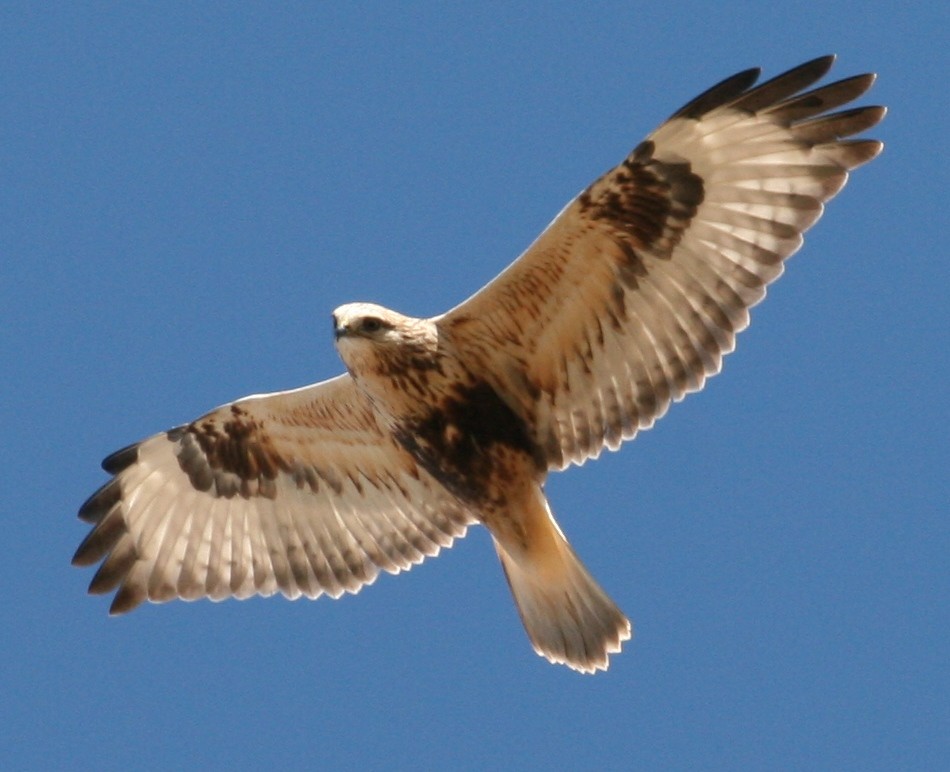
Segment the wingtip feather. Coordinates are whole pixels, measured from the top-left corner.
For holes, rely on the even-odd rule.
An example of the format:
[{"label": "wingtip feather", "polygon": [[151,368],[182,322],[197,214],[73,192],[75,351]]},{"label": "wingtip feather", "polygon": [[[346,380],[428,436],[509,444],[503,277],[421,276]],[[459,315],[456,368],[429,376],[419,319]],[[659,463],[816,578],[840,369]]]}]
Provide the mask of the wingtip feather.
[{"label": "wingtip feather", "polygon": [[138,584],[133,584],[127,581],[122,586],[113,599],[109,609],[109,616],[117,616],[128,613],[143,603],[147,598],[145,588]]},{"label": "wingtip feather", "polygon": [[120,485],[117,480],[113,479],[101,487],[86,500],[80,507],[78,513],[78,518],[87,523],[95,524],[101,521],[121,499],[122,494]]},{"label": "wingtip feather", "polygon": [[109,473],[115,475],[122,471],[134,463],[138,458],[138,454],[141,443],[136,443],[125,447],[111,454],[104,459],[101,464],[103,469]]}]

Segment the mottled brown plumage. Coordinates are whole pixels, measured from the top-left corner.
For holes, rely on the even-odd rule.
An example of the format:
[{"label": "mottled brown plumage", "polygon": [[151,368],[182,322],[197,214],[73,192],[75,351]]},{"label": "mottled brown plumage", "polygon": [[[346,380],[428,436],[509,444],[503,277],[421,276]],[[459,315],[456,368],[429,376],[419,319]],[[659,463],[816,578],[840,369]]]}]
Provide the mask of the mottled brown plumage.
[{"label": "mottled brown plumage", "polygon": [[242,597],[279,591],[290,598],[357,591],[383,571],[396,573],[449,545],[474,521],[489,528],[526,631],[539,654],[583,672],[600,670],[631,634],[631,624],[580,563],[550,512],[542,487],[548,472],[616,448],[719,370],[749,315],[831,197],[843,187],[849,170],[873,158],[882,149],[878,141],[848,138],[877,124],[884,108],[861,107],[828,114],[866,92],[874,78],[864,74],[806,92],[831,66],[833,58],[823,56],[756,87],[757,69],[727,79],[690,102],[567,206],[524,254],[491,283],[449,313],[430,319],[413,319],[371,304],[349,304],[334,312],[334,332],[348,374],[295,391],[246,398],[111,455],[102,465],[114,477],[83,505],[79,516],[94,526],[73,557],[77,566],[101,562],[89,591],[116,592],[111,611],[123,613],[148,600]]}]

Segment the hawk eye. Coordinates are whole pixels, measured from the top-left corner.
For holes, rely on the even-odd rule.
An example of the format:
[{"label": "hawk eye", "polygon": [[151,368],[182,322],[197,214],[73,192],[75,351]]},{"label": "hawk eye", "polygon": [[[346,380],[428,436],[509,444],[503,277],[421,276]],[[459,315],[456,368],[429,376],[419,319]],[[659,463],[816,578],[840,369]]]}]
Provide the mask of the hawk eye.
[{"label": "hawk eye", "polygon": [[363,331],[371,333],[378,332],[382,327],[382,321],[375,317],[365,317],[362,322],[361,327]]}]

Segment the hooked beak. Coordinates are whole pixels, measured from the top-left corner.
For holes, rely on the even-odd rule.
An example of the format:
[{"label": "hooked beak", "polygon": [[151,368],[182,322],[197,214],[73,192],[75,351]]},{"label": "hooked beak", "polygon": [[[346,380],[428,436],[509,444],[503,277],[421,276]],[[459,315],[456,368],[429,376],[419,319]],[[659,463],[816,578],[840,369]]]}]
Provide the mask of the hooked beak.
[{"label": "hooked beak", "polygon": [[347,334],[348,330],[346,326],[341,324],[337,318],[336,314],[332,314],[333,330],[335,340],[339,340],[339,339]]}]

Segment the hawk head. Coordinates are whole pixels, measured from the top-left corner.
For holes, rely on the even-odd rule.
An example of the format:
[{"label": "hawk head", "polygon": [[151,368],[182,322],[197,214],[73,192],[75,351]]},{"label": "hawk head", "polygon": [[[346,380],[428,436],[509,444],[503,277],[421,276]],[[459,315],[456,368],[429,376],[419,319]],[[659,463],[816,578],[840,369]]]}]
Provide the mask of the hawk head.
[{"label": "hawk head", "polygon": [[369,303],[351,303],[339,307],[332,314],[334,333],[341,354],[353,344],[362,341],[373,342],[382,344],[386,342],[395,343],[400,336],[398,330],[408,322],[417,321],[378,305]]},{"label": "hawk head", "polygon": [[438,366],[440,360],[437,328],[431,320],[409,317],[377,305],[368,303],[352,303],[337,308],[332,315],[337,350],[351,374],[364,389],[378,400],[381,390],[391,391],[393,379],[401,379],[401,387],[405,388],[405,379],[421,371],[428,371]]}]

